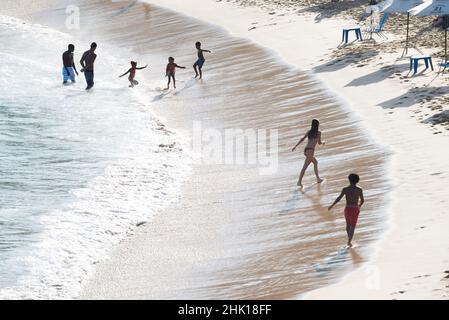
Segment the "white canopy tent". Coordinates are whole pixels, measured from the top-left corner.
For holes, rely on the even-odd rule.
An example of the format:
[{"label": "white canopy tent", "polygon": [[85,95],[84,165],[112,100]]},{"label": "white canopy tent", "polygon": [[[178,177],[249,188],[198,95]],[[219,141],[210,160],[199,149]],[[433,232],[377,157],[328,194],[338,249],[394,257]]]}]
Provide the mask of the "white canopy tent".
[{"label": "white canopy tent", "polygon": [[409,9],[409,13],[413,15],[424,16],[444,16],[443,26],[445,31],[445,64],[447,64],[448,57],[447,56],[447,33],[449,25],[448,23],[449,19],[449,0],[432,0],[424,3],[410,10]]}]

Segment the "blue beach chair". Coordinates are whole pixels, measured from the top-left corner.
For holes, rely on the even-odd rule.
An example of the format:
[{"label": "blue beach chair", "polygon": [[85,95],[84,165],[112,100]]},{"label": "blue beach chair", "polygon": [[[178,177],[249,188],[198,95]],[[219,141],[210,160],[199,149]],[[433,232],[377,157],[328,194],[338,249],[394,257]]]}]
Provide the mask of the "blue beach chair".
[{"label": "blue beach chair", "polygon": [[448,70],[449,66],[449,62],[445,62],[443,58],[443,60],[441,64],[440,62],[440,67],[438,73],[444,73],[447,68]]},{"label": "blue beach chair", "polygon": [[388,19],[389,15],[389,13],[384,13],[377,27],[370,27],[364,32],[365,36],[366,39],[368,35],[370,36],[373,34],[375,34],[382,38],[387,39],[389,38],[383,33],[383,29]]}]

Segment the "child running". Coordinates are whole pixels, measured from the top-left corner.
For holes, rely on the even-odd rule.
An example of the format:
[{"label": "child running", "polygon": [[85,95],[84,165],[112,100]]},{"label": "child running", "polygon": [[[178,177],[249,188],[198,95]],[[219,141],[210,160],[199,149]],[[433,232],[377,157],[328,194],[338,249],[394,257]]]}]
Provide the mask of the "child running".
[{"label": "child running", "polygon": [[167,64],[166,71],[166,76],[168,77],[168,81],[167,88],[164,90],[168,90],[170,87],[171,79],[173,79],[173,85],[176,90],[176,77],[175,79],[176,68],[186,69],[186,67],[180,66],[175,63],[175,59],[173,57],[169,57],[169,63]]},{"label": "child running", "polygon": [[348,241],[347,246],[352,248],[352,241],[354,234],[360,211],[360,209],[364,202],[363,190],[359,187],[357,185],[360,179],[357,174],[350,174],[348,177],[350,184],[349,186],[344,188],[341,193],[334,202],[328,209],[330,211],[342,198],[344,195],[346,198],[346,207],[344,211],[346,223],[346,229],[348,237]]},{"label": "child running", "polygon": [[195,78],[197,78],[202,79],[202,68],[205,62],[204,53],[203,55],[204,52],[211,53],[211,52],[212,51],[208,50],[201,49],[201,42],[196,42],[196,47],[197,51],[198,59],[193,66],[196,75]]},{"label": "child running", "polygon": [[321,139],[321,133],[319,130],[319,121],[315,119],[312,120],[311,128],[304,136],[294,147],[292,150],[292,152],[308,137],[308,142],[304,150],[304,154],[306,157],[303,167],[301,171],[297,185],[302,188],[302,180],[307,169],[312,162],[314,165],[314,171],[317,179],[317,183],[321,183],[323,180],[319,177],[318,166],[318,162],[314,155],[316,146],[317,144],[324,145],[324,143]]},{"label": "child running", "polygon": [[143,67],[137,67],[137,62],[133,61],[131,61],[131,67],[127,72],[120,76],[121,78],[129,73],[129,75],[128,79],[130,83],[130,86],[128,87],[132,88],[137,85],[139,84],[139,82],[135,80],[136,70],[140,70],[144,69],[148,67],[148,65],[147,65]]}]

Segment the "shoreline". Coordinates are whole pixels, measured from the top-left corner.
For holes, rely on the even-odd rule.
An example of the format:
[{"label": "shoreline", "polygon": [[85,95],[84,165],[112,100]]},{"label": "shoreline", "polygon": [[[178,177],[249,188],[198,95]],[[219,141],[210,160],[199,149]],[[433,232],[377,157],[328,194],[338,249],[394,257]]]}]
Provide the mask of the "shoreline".
[{"label": "shoreline", "polygon": [[[333,299],[352,298],[357,299],[444,298],[448,297],[447,283],[441,281],[449,267],[447,239],[445,228],[448,222],[445,195],[445,179],[449,178],[446,159],[448,153],[441,147],[447,144],[448,133],[441,134],[441,125],[432,129],[416,120],[422,113],[415,110],[421,106],[415,95],[425,95],[432,91],[432,99],[439,96],[444,76],[436,79],[431,88],[422,87],[435,76],[429,72],[414,78],[405,77],[404,65],[396,60],[397,52],[364,55],[365,46],[351,45],[335,54],[335,49],[341,28],[354,22],[340,19],[326,19],[317,24],[312,15],[292,16],[281,12],[272,13],[257,8],[237,7],[234,3],[215,2],[211,0],[195,0],[195,7],[184,0],[150,0],[145,1],[224,28],[238,38],[247,39],[266,49],[285,64],[307,71],[354,113],[357,124],[369,131],[369,136],[393,154],[387,168],[377,170],[386,173],[385,180],[390,180],[395,188],[388,197],[388,231],[382,231],[382,239],[373,241],[376,247],[368,262],[347,274],[335,284],[298,296],[307,299]],[[136,235],[124,241],[116,251],[116,258],[122,258],[125,265],[129,262],[130,256],[138,262],[141,252],[145,253],[141,267],[133,271],[143,273],[142,279],[158,278],[157,270],[166,272],[164,262],[152,269],[144,267],[150,261],[156,263],[168,258],[155,248],[148,249],[145,245],[154,232],[160,234],[157,244],[162,247],[162,252],[181,249],[179,245],[170,244],[170,229],[177,236],[179,241],[198,243],[199,254],[179,251],[180,262],[191,262],[172,271],[185,270],[186,274],[194,269],[195,263],[204,262],[212,255],[217,257],[231,255],[230,250],[223,245],[220,235],[224,238],[229,235],[213,219],[209,218],[207,210],[196,212],[189,205],[182,218],[186,226],[192,219],[200,224],[189,227],[187,233],[193,234],[202,241],[195,242],[183,234],[176,224],[146,224]],[[196,184],[205,184],[214,189],[215,168],[196,168],[199,178],[192,181]],[[152,289],[135,285],[135,292],[127,291],[125,295],[146,298]],[[161,280],[174,287],[178,282],[184,285],[193,279],[183,278],[181,273],[174,277]],[[166,211],[174,222],[178,218],[174,212],[184,209],[171,206]],[[222,199],[216,198],[213,207],[219,212]],[[202,198],[197,190],[190,195],[190,199]],[[104,273],[102,281],[112,280],[111,273]],[[111,283],[112,291],[121,292],[117,283]],[[159,215],[155,218],[166,222],[167,218]],[[412,91],[412,86],[419,86],[422,90]],[[93,298],[85,291],[82,297]],[[231,175],[221,180],[233,180]],[[334,215],[341,214],[338,206]],[[350,55],[353,49],[358,50],[355,55]],[[309,30],[303,34],[297,30]],[[338,58],[338,63],[329,62]],[[123,274],[125,281],[129,275]],[[189,283],[195,287],[199,283]],[[315,40],[317,34],[323,35]],[[229,186],[229,193],[234,189]],[[402,75],[389,77],[398,73]]]},{"label": "shoreline", "polygon": [[[269,25],[274,15],[257,8],[238,7],[233,4],[206,0],[197,0],[201,5],[191,7],[187,1],[173,0],[152,0],[146,2],[168,8],[210,23],[220,25],[236,36],[248,39],[274,51],[286,62],[302,69],[315,71],[316,76],[335,93],[348,102],[351,108],[363,119],[364,125],[395,152],[391,163],[394,187],[389,213],[389,228],[377,245],[377,249],[368,263],[347,275],[339,282],[330,286],[310,292],[303,297],[309,299],[340,299],[344,298],[365,299],[385,299],[446,298],[448,292],[442,280],[449,266],[448,241],[444,227],[448,222],[444,193],[444,178],[448,177],[444,152],[440,148],[448,139],[448,133],[434,134],[442,131],[438,128],[433,132],[425,125],[414,120],[417,112],[410,110],[419,106],[414,94],[425,94],[435,87],[432,97],[439,94],[438,82],[433,83],[432,88],[425,88],[415,93],[409,82],[421,88],[432,79],[435,74],[427,73],[406,81],[398,81],[378,72],[379,68],[394,65],[394,72],[406,72],[396,59],[398,52],[384,54],[382,62],[376,61],[360,66],[344,59],[340,68],[329,62],[329,58],[338,44],[341,29],[354,22],[340,19],[328,19],[315,24],[312,16],[294,17],[295,21],[290,22],[288,17],[274,25]],[[301,41],[310,45],[305,55],[297,44]],[[256,21],[260,24],[265,23],[264,28],[251,29],[251,25]],[[347,87],[355,79],[363,79],[362,84]],[[415,183],[429,177],[434,181],[425,184]],[[297,33],[300,29],[314,30],[305,34]],[[401,100],[408,106],[400,109]],[[320,39],[314,39],[315,34],[320,34]]]},{"label": "shoreline", "polygon": [[[39,233],[38,237],[31,237],[32,241],[19,234],[24,246],[11,246],[11,256],[1,250],[0,255],[5,262],[1,267],[11,269],[11,275],[5,271],[0,281],[0,296],[4,299],[76,299],[84,282],[93,275],[97,263],[108,258],[111,251],[125,239],[131,236],[154,216],[179,199],[182,186],[190,172],[191,153],[184,152],[182,147],[190,141],[186,138],[170,130],[147,107],[147,96],[142,94],[142,90],[123,90],[120,79],[113,77],[99,80],[92,94],[85,92],[84,79],[66,87],[61,85],[58,51],[68,48],[66,43],[75,40],[78,47],[88,47],[89,43],[80,41],[61,28],[52,27],[44,20],[37,24],[35,15],[59,8],[54,1],[42,1],[26,10],[20,10],[23,3],[16,2],[8,8],[8,16],[0,14],[1,33],[9,50],[1,48],[0,53],[7,62],[16,50],[19,60],[24,55],[30,58],[17,67],[19,73],[31,61],[37,62],[44,67],[35,69],[44,73],[39,84],[35,84],[26,91],[15,90],[14,85],[3,87],[5,94],[0,104],[5,111],[16,106],[25,114],[39,110],[69,131],[73,128],[81,134],[75,138],[55,130],[54,134],[70,152],[52,154],[54,161],[46,168],[51,178],[52,168],[65,172],[57,163],[73,163],[74,178],[67,187],[63,185],[51,194],[60,201],[55,206],[50,205],[38,212],[36,223],[27,225],[31,233]],[[123,68],[117,61],[126,60],[127,51],[114,50],[105,43],[101,50],[115,54],[100,55],[102,59],[95,68],[99,74],[107,74],[108,70],[115,70]],[[26,43],[39,54],[23,53],[16,49],[22,43]],[[71,158],[75,155],[84,155],[93,165],[83,171],[84,162]],[[32,104],[23,103],[22,94],[45,99],[37,100],[36,107]],[[63,103],[47,98],[47,89],[56,97],[68,100]],[[8,224],[1,221],[5,236],[2,244],[8,242]],[[82,141],[87,145],[94,140],[99,142],[91,147],[79,148],[78,143]],[[45,140],[52,148],[59,147],[58,141]],[[39,149],[30,164],[39,163]],[[46,125],[45,120],[36,116],[36,124],[41,119],[42,127]],[[43,196],[38,200],[45,205],[47,199]],[[99,117],[103,106],[109,109]],[[32,229],[36,225],[42,226],[38,232]],[[33,212],[25,206],[20,209],[26,212]],[[9,106],[9,100],[15,100],[16,105]],[[79,123],[93,123],[80,128]],[[134,123],[132,129],[127,126],[128,122]],[[17,215],[14,219],[20,221],[22,215]],[[6,71],[3,81],[10,76]],[[64,175],[60,175],[61,180],[68,180]],[[44,184],[52,185],[49,178]],[[42,88],[49,83],[55,85]],[[22,270],[13,269],[19,265]],[[16,33],[15,39],[9,35]]]},{"label": "shoreline", "polygon": [[[343,107],[316,78],[285,63],[270,50],[239,37],[233,37],[222,27],[208,24],[157,6],[146,8],[152,15],[152,19],[140,22],[139,17],[144,8],[138,5],[121,18],[135,21],[140,28],[133,27],[113,36],[120,38],[152,38],[154,31],[157,35],[168,33],[183,40],[175,44],[166,42],[162,44],[149,40],[148,47],[140,45],[140,52],[154,52],[155,47],[167,53],[175,52],[177,61],[183,62],[192,60],[191,44],[200,39],[215,52],[208,62],[207,81],[190,83],[188,91],[180,88],[180,98],[150,105],[156,114],[162,114],[169,127],[192,134],[192,122],[201,121],[219,131],[229,127],[270,128],[280,129],[280,170],[271,176],[263,177],[252,166],[198,165],[192,178],[185,186],[182,199],[139,230],[138,234],[124,241],[112,253],[111,259],[98,265],[96,274],[85,286],[80,298],[139,298],[185,298],[288,299],[339,278],[342,273],[364,260],[372,248],[372,239],[378,239],[378,232],[383,224],[381,220],[384,197],[374,198],[373,194],[385,194],[386,184],[376,178],[384,173],[383,167],[374,163],[386,153],[364,131],[357,116],[349,115],[349,109]],[[324,154],[321,164],[326,173],[327,182],[302,195],[294,186],[298,172],[298,155],[292,153],[290,145],[297,137],[298,127],[309,126],[309,120],[318,113],[326,125],[328,133],[338,138],[320,152]],[[369,203],[359,229],[359,250],[343,250],[339,244],[346,243],[344,229],[334,227],[343,221],[341,214],[329,214],[323,209],[346,180],[344,174],[355,167],[365,174],[365,186],[370,186]],[[339,158],[339,168],[329,169],[336,164],[331,158]],[[189,29],[188,34],[177,33],[184,28]],[[230,65],[222,65],[233,58],[237,59]],[[102,28],[106,35],[112,36],[109,30]],[[248,88],[246,79],[255,85]]]},{"label": "shoreline", "polygon": [[[344,231],[333,226],[342,222],[341,216],[324,214],[321,202],[335,191],[342,175],[327,169],[329,181],[303,196],[292,187],[296,180],[298,159],[283,142],[280,154],[283,169],[270,177],[262,178],[255,168],[216,166],[198,166],[195,177],[186,184],[182,203],[171,207],[138,229],[138,233],[119,244],[110,258],[95,264],[98,271],[92,282],[99,281],[99,285],[83,292],[81,298],[183,297],[288,298],[316,287],[363,260],[371,246],[335,254],[339,244],[344,242]],[[376,178],[378,170],[371,163],[383,153],[360,129],[358,118],[349,125],[345,123],[346,110],[323,87],[316,79],[280,61],[270,51],[240,38],[230,37],[226,30],[156,7],[139,4],[120,11],[122,24],[130,27],[118,29],[108,19],[121,5],[102,0],[95,6],[81,7],[86,16],[96,17],[96,24],[83,28],[73,36],[82,36],[85,32],[98,33],[99,41],[108,47],[120,44],[135,50],[140,60],[164,61],[166,52],[175,52],[179,62],[192,60],[191,44],[198,39],[204,39],[208,44],[216,43],[215,48],[228,48],[216,52],[208,64],[208,79],[204,83],[191,80],[181,81],[180,90],[172,95],[158,95],[149,106],[161,115],[168,127],[188,131],[193,119],[210,122],[214,129],[235,126],[282,129],[281,140],[289,143],[297,136],[297,126],[309,125],[297,118],[309,119],[318,112],[330,132],[339,137],[340,143],[330,144],[320,152],[327,155],[322,163],[323,169],[334,162],[326,159],[340,153],[331,150],[341,149],[357,161],[350,164],[344,159],[339,159],[344,172],[355,166],[371,178],[371,185],[381,193],[384,184]],[[366,209],[371,213],[360,226],[359,243],[371,244],[370,240],[378,229],[379,211],[372,205]],[[60,7],[47,13],[43,12],[34,21],[61,30],[61,16],[54,17],[53,12],[62,11]],[[189,27],[190,40],[164,42],[164,38],[153,36],[179,29]],[[240,78],[239,70],[252,77],[256,85],[250,89]],[[239,52],[235,65],[224,67],[217,62],[235,57],[235,52]],[[152,38],[138,46],[127,38]],[[158,79],[143,88],[152,97],[151,85],[159,84]],[[164,67],[152,63],[151,74]],[[296,236],[297,226],[302,226],[301,237]],[[295,88],[301,88],[304,96],[298,97]],[[266,81],[267,77],[278,79],[283,83]],[[264,201],[258,200],[261,194],[265,194]],[[309,211],[314,213],[306,216],[300,214]],[[379,205],[383,208],[383,200],[376,201]],[[304,252],[305,259],[295,252]],[[291,99],[298,99],[299,107]],[[189,191],[189,184],[197,186]],[[186,250],[186,243],[194,247]],[[226,76],[217,76],[226,70]],[[273,197],[273,188],[278,195]],[[380,187],[372,184],[376,180]],[[177,93],[183,97],[176,99]]]}]

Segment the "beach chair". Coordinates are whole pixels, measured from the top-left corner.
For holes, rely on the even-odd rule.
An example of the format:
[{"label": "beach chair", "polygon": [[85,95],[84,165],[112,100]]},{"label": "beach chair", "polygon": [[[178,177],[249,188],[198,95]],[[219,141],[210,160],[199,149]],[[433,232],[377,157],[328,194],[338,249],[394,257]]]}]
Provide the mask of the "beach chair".
[{"label": "beach chair", "polygon": [[372,39],[372,35],[375,34],[382,38],[387,39],[389,38],[383,33],[383,29],[387,20],[388,20],[389,14],[390,13],[384,13],[378,25],[379,26],[374,27],[372,26],[365,30],[364,32],[365,38],[368,38],[368,34]]},{"label": "beach chair", "polygon": [[448,62],[443,59],[441,63],[439,65],[440,67],[438,71],[438,74],[444,73],[446,69],[449,69],[449,62]]}]

